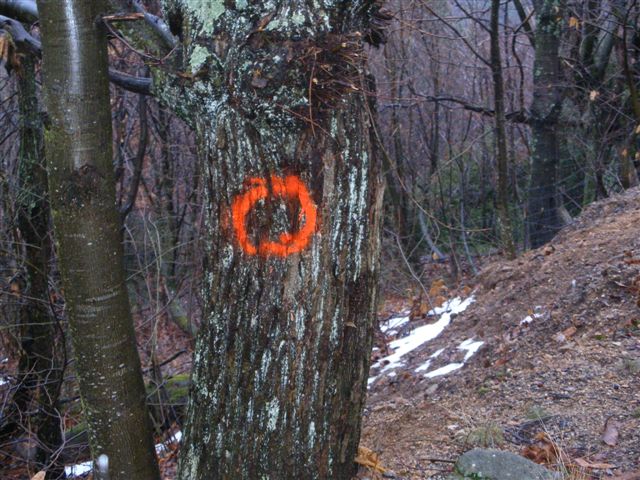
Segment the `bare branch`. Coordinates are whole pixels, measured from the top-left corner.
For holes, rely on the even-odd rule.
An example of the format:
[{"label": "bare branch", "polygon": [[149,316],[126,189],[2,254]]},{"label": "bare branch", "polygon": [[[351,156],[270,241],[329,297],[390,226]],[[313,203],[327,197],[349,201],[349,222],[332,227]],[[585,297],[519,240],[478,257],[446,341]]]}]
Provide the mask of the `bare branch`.
[{"label": "bare branch", "polygon": [[38,12],[36,2],[33,0],[0,0],[0,14],[15,18],[26,23],[32,23],[38,20]]},{"label": "bare branch", "polygon": [[516,30],[517,32],[521,28],[524,30],[529,41],[533,48],[535,48],[535,35],[530,21],[534,11],[533,9],[528,15],[525,9],[520,0],[513,0],[515,7],[521,22],[521,24]]},{"label": "bare branch", "polygon": [[[19,21],[2,15],[0,15],[0,29],[5,31],[10,34],[17,47],[18,47],[21,51],[41,57],[41,42],[29,33]],[[109,78],[112,83],[126,90],[143,95],[152,95],[151,88],[152,83],[151,78],[145,77],[137,77],[109,68]]]}]

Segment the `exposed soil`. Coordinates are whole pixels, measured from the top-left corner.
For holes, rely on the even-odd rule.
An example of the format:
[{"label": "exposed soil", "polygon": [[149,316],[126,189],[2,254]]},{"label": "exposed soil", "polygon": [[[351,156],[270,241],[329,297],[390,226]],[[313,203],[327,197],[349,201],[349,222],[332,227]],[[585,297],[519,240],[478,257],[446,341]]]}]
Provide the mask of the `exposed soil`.
[{"label": "exposed soil", "polygon": [[[402,479],[440,478],[453,464],[432,459],[454,460],[458,454],[474,446],[494,445],[520,454],[526,450],[541,463],[546,459],[550,467],[584,465],[572,478],[611,478],[640,479],[640,309],[637,302],[640,277],[640,189],[635,189],[590,206],[573,224],[562,231],[549,246],[525,253],[514,261],[497,260],[487,265],[473,282],[475,303],[455,318],[440,336],[407,355],[404,367],[397,369],[395,376],[381,376],[370,388],[361,444],[378,453],[382,464]],[[414,370],[439,348],[447,349],[432,363],[432,369],[461,360],[465,353],[455,347],[469,338],[486,342],[462,369],[430,380]],[[433,317],[416,316],[403,331],[433,321]],[[547,454],[551,446],[561,448],[562,456]],[[602,440],[606,422],[609,426],[608,445]],[[530,323],[520,323],[528,316],[534,317]],[[386,347],[381,339],[377,346]]]},{"label": "exposed soil", "polygon": [[[640,270],[640,188],[592,205],[547,247],[526,253],[513,261],[495,260],[487,265],[469,287],[451,286],[448,296],[473,295],[476,301],[463,313],[456,316],[440,336],[405,356],[405,365],[394,376],[382,375],[370,388],[361,444],[378,454],[381,464],[402,479],[441,479],[449,472],[457,456],[473,446],[491,445],[514,452],[536,454],[540,462],[546,459],[551,468],[579,463],[601,468],[582,468],[582,476],[573,475],[572,480],[611,478],[640,480],[640,309],[637,304]],[[163,368],[166,374],[183,373],[189,369],[191,342],[169,322],[161,328],[159,358],[170,358],[182,348],[186,351]],[[462,341],[472,338],[486,343],[460,370],[430,380],[414,370],[438,349],[446,349],[431,365],[431,370],[462,359],[464,353],[456,348]],[[397,333],[397,337],[435,319],[424,315],[430,306],[397,298],[385,301],[381,321],[411,309],[411,321]],[[164,479],[175,477],[176,446],[160,455]],[[377,342],[379,357],[393,338],[379,334]],[[141,337],[150,338],[150,325],[137,317]],[[146,342],[140,344],[143,364],[148,365]],[[363,469],[360,478],[380,478],[379,474]],[[611,447],[602,441],[608,420],[609,432]],[[0,364],[0,373],[10,373],[15,365]],[[563,455],[549,454],[549,445],[558,446]],[[447,276],[446,266],[439,266],[442,278]],[[531,323],[520,323],[527,316],[535,317]],[[438,280],[437,267],[430,280]],[[443,299],[430,298],[436,304]]]}]

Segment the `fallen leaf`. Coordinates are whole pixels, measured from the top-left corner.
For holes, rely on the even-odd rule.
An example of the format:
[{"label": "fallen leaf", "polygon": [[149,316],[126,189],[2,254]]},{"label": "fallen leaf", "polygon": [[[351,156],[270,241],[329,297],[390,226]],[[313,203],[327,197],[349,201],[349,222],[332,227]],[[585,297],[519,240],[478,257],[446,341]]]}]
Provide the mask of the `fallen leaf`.
[{"label": "fallen leaf", "polygon": [[616,466],[612,464],[604,463],[593,463],[586,460],[582,458],[577,458],[573,460],[577,465],[584,468],[593,469],[609,469],[616,468]]},{"label": "fallen leaf", "polygon": [[429,292],[429,297],[436,297],[442,295],[447,292],[447,288],[445,282],[443,279],[438,279],[433,281],[430,287]]},{"label": "fallen leaf", "polygon": [[31,478],[31,480],[44,480],[46,475],[46,472],[44,471],[40,471]]},{"label": "fallen leaf", "polygon": [[563,331],[562,334],[563,336],[564,334],[565,339],[567,339],[571,337],[577,332],[577,328],[575,326],[571,326]]},{"label": "fallen leaf", "polygon": [[559,460],[565,464],[569,462],[567,456],[549,436],[549,435],[544,432],[539,432],[534,436],[535,443],[524,448],[521,453],[521,455],[539,464],[555,464]]},{"label": "fallen leaf", "polygon": [[355,460],[356,463],[372,469],[380,473],[386,472],[386,468],[385,468],[380,464],[378,454],[369,449],[365,447],[359,446],[358,449],[358,454]]},{"label": "fallen leaf", "polygon": [[605,430],[602,436],[602,441],[609,446],[613,446],[617,445],[619,432],[620,423],[612,417],[609,417],[605,424]]}]

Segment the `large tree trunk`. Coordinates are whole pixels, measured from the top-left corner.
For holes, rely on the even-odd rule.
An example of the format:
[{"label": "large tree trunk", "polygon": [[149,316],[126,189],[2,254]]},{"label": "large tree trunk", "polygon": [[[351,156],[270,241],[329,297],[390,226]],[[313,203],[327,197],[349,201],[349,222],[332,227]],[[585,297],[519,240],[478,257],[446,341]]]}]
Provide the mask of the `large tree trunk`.
[{"label": "large tree trunk", "polygon": [[183,103],[176,107],[197,129],[206,176],[208,249],[205,287],[206,311],[197,340],[192,392],[179,472],[181,480],[228,479],[348,479],[354,474],[376,307],[377,260],[382,191],[378,165],[370,141],[371,120],[365,95],[363,29],[370,2],[349,2],[288,0],[279,2],[234,2],[186,3],[182,12],[169,8],[168,18],[184,18],[182,35],[189,41],[183,55],[191,70],[191,81],[171,83],[156,70],[156,85],[161,99]]},{"label": "large tree trunk", "polygon": [[109,457],[110,480],[159,479],[149,418],[145,405],[145,393],[125,283],[119,216],[115,203],[115,186],[112,161],[112,138],[107,69],[107,51],[106,38],[99,19],[104,6],[102,1],[58,0],[38,1],[43,44],[45,102],[51,122],[45,136],[54,230],[73,345],[77,360],[76,367],[93,457],[105,454]]},{"label": "large tree trunk", "polygon": [[562,12],[557,10],[557,2],[550,0],[538,0],[536,3],[537,21],[535,40],[536,47],[534,65],[534,95],[531,110],[531,126],[533,151],[531,169],[531,179],[528,196],[527,215],[527,228],[531,247],[536,248],[551,240],[560,228],[562,223],[558,213],[560,199],[557,189],[557,173],[559,162],[559,146],[558,121],[561,109],[561,84],[559,54],[560,37],[562,32]]}]

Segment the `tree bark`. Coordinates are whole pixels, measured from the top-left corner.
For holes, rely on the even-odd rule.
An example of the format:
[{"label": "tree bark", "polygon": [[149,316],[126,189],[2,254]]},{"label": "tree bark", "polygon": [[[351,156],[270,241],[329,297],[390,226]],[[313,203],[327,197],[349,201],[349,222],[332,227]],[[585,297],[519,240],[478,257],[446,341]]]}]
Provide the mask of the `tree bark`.
[{"label": "tree bark", "polygon": [[37,469],[48,468],[47,478],[56,479],[63,475],[63,466],[57,462],[48,466],[50,456],[62,445],[62,432],[58,407],[58,399],[63,376],[64,360],[64,345],[49,306],[48,266],[51,255],[51,247],[49,237],[49,222],[50,218],[43,144],[43,129],[36,87],[35,58],[26,57],[22,62],[22,72],[18,81],[20,100],[20,127],[19,178],[21,193],[18,203],[18,221],[24,247],[26,289],[23,293],[24,303],[21,307],[21,340],[22,352],[19,364],[18,389],[13,398],[19,411],[16,416],[22,418],[30,411],[38,411],[37,416],[32,423],[38,440],[36,455]]},{"label": "tree bark", "polygon": [[76,367],[93,458],[105,453],[109,458],[111,480],[159,479],[149,418],[145,405],[145,392],[125,284],[119,216],[116,206],[113,168],[106,37],[99,20],[105,6],[103,1],[43,0],[38,2],[43,43],[44,93],[50,123],[45,136],[54,231],[73,345],[77,360]]},{"label": "tree bark", "polygon": [[513,230],[509,210],[509,175],[508,154],[506,138],[506,127],[504,89],[500,43],[499,24],[500,0],[492,0],[491,9],[491,19],[490,36],[491,40],[490,53],[490,61],[493,79],[495,112],[495,136],[497,155],[497,210],[498,224],[501,246],[506,257],[515,258],[515,248],[513,238]]},{"label": "tree bark", "polygon": [[531,167],[531,178],[528,195],[527,214],[527,228],[531,248],[537,248],[551,240],[561,227],[562,223],[558,213],[561,206],[557,183],[557,173],[559,162],[560,143],[558,123],[562,105],[562,93],[559,49],[563,18],[557,2],[553,0],[538,0],[535,5],[537,15],[535,60],[534,61],[534,94],[531,109],[532,154]]},{"label": "tree bark", "polygon": [[204,291],[206,308],[196,345],[192,391],[179,471],[181,480],[228,479],[348,479],[354,475],[375,315],[382,183],[370,138],[371,119],[365,97],[363,31],[372,2],[350,2],[289,0],[278,2],[165,2],[168,18],[182,18],[181,33],[185,39],[184,59],[191,81],[172,81],[156,70],[156,93],[194,125],[199,138],[206,182],[206,232],[209,237]]}]

